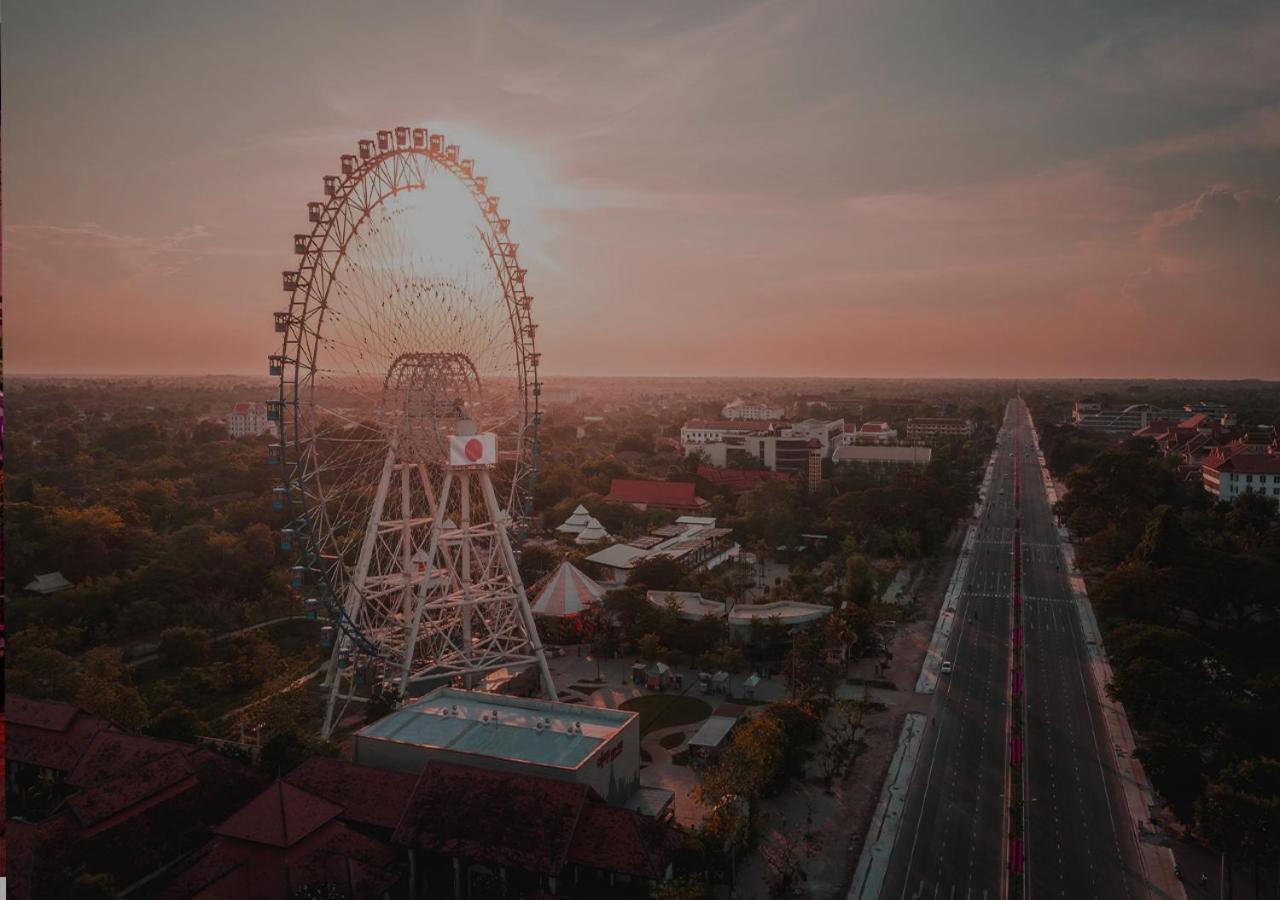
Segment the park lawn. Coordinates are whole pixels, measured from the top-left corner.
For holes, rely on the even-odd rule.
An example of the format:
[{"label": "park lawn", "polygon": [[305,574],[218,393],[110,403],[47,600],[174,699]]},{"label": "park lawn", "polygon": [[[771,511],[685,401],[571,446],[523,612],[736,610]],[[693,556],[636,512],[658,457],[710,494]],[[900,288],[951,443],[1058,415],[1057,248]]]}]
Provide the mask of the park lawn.
[{"label": "park lawn", "polygon": [[652,731],[664,728],[697,723],[707,718],[712,710],[709,704],[697,698],[678,694],[650,694],[633,698],[620,704],[621,709],[640,713],[640,732],[642,737]]},{"label": "park lawn", "polygon": [[672,749],[678,746],[686,740],[687,733],[682,731],[680,732],[673,732],[664,736],[659,739],[659,745],[666,749]]}]

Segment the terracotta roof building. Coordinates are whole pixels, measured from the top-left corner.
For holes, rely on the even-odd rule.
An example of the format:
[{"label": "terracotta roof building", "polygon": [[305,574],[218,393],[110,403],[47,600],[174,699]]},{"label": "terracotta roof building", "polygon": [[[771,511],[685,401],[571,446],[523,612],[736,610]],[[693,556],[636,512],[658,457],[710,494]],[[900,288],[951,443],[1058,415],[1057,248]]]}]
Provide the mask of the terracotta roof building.
[{"label": "terracotta roof building", "polygon": [[609,493],[604,499],[609,502],[626,503],[644,509],[651,507],[681,510],[698,510],[707,507],[709,502],[695,495],[696,484],[689,482],[613,479]]},{"label": "terracotta roof building", "polygon": [[403,863],[390,844],[356,831],[341,822],[344,807],[284,781],[278,781],[214,829],[215,837],[173,876],[157,899],[251,897],[263,900],[290,900],[306,886],[332,885],[352,900],[383,898],[404,881]]},{"label": "terracotta roof building", "polygon": [[671,827],[635,812],[607,805],[589,787],[526,775],[431,762],[425,769],[392,841],[423,856],[415,870],[427,885],[448,885],[457,877],[465,884],[506,885],[506,896],[519,897],[541,890],[554,897],[646,897],[652,885],[667,879],[678,839]]},{"label": "terracotta roof building", "polygon": [[121,892],[200,846],[209,837],[211,826],[261,789],[263,778],[250,768],[197,746],[124,733],[112,723],[69,704],[16,698],[9,700],[10,721],[6,789],[10,818],[7,829],[11,886],[15,896],[29,896],[31,884],[42,884],[68,868],[108,875]]},{"label": "terracotta roof building", "polygon": [[1268,452],[1251,452],[1242,445],[1234,447],[1218,448],[1204,458],[1201,465],[1202,483],[1205,490],[1219,500],[1230,501],[1245,493],[1254,493],[1280,500],[1280,454]]}]

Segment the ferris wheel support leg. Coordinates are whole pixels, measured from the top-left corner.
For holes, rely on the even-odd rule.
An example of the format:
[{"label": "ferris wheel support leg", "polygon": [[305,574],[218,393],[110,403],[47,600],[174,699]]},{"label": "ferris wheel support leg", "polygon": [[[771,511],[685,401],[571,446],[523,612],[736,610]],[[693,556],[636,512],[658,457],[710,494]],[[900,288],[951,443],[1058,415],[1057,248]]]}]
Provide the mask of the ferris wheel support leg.
[{"label": "ferris wheel support leg", "polygon": [[[497,537],[500,548],[518,598],[519,611],[525,626],[537,660],[544,688],[549,699],[553,701],[557,700],[557,694],[541,640],[538,634],[516,559],[510,541],[509,535],[505,528],[499,527]],[[501,513],[487,469],[481,469],[480,474],[480,481],[491,522],[501,522]]]},{"label": "ferris wheel support leg", "polygon": [[[357,622],[363,599],[363,590],[375,546],[395,463],[396,452],[394,445],[388,451],[382,470],[374,500],[373,511],[364,536],[354,575],[347,588],[347,595],[344,601],[343,613],[349,623]],[[321,738],[327,741],[334,729],[334,714],[337,698],[344,680],[337,664],[343,651],[350,649],[351,638],[340,624],[329,662],[325,680],[322,685],[330,688]],[[353,688],[348,684],[348,702]]]},{"label": "ferris wheel support leg", "polygon": [[406,635],[404,655],[400,670],[399,698],[403,698],[407,690],[409,672],[424,611],[439,548],[440,531],[444,511],[447,507],[453,482],[453,471],[451,467],[446,473],[442,484],[437,508],[439,512],[432,520],[431,533],[426,559],[426,575],[420,584],[414,608],[411,626]]},{"label": "ferris wheel support leg", "polygon": [[[470,670],[473,665],[472,618],[474,611],[470,587],[472,579],[471,539],[465,539],[460,547],[461,585],[464,602],[461,609],[462,643],[464,658],[468,670],[463,674],[463,685],[468,690],[474,689],[474,673]],[[471,530],[470,486],[471,475],[464,471],[460,479],[460,520],[461,530],[464,535],[469,535]]]}]

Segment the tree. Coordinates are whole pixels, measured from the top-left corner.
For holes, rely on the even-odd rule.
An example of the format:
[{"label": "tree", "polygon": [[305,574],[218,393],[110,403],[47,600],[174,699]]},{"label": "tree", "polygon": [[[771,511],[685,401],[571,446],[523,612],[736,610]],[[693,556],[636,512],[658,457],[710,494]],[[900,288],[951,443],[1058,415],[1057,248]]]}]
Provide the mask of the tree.
[{"label": "tree", "polygon": [[786,744],[786,735],[781,722],[775,717],[760,716],[746,720],[734,731],[719,760],[707,772],[702,785],[697,789],[704,801],[714,805],[730,797],[739,796],[752,803],[757,801],[776,785],[782,775]]},{"label": "tree", "polygon": [[705,878],[699,873],[690,873],[673,878],[654,887],[650,895],[651,900],[711,900],[711,894]]},{"label": "tree", "polygon": [[11,693],[27,696],[66,701],[73,701],[79,693],[81,678],[74,660],[63,652],[48,646],[32,646],[17,652],[10,652],[4,664],[7,691]]},{"label": "tree", "polygon": [[105,717],[128,729],[139,729],[147,723],[148,717],[147,707],[122,661],[120,650],[110,647],[97,647],[87,652],[82,661],[82,675],[76,701],[81,708]]},{"label": "tree", "polygon": [[315,754],[313,744],[304,738],[295,730],[290,729],[273,734],[262,746],[259,763],[262,769],[273,775],[281,776],[290,772]]},{"label": "tree", "polygon": [[206,444],[226,440],[230,437],[226,427],[219,423],[205,420],[197,423],[192,433],[192,442],[199,444]]},{"label": "tree", "polygon": [[861,743],[859,736],[863,718],[863,709],[860,703],[846,699],[834,701],[824,724],[823,733],[824,740],[822,761],[824,777],[828,785],[833,779],[844,777],[850,770],[859,750]]},{"label": "tree", "polygon": [[652,661],[658,661],[666,658],[668,651],[662,644],[659,634],[649,633],[642,636],[638,642],[638,653],[641,658]]},{"label": "tree", "polygon": [[646,590],[665,591],[677,590],[685,577],[684,567],[677,561],[665,554],[646,558],[632,568],[627,580],[629,586],[633,585]]},{"label": "tree", "polygon": [[1234,764],[1223,770],[1207,787],[1195,806],[1197,826],[1206,837],[1229,854],[1239,853],[1254,863],[1254,896],[1258,896],[1258,867],[1260,860],[1270,858],[1280,850],[1280,761],[1264,757],[1257,757]]},{"label": "tree", "polygon": [[1166,568],[1174,565],[1183,560],[1189,549],[1188,535],[1182,526],[1179,513],[1167,504],[1162,504],[1153,510],[1147,520],[1142,538],[1134,552],[1135,560],[1157,568]]},{"label": "tree", "polygon": [[191,708],[182,703],[176,702],[167,707],[151,721],[147,728],[147,732],[156,737],[185,742],[192,742],[198,737],[208,732],[207,726]]},{"label": "tree", "polygon": [[208,629],[178,626],[166,629],[162,634],[157,653],[163,667],[173,670],[204,665],[208,661],[211,644],[211,636]]},{"label": "tree", "polygon": [[519,570],[523,583],[527,586],[532,585],[554,570],[560,561],[559,556],[552,550],[541,544],[529,543],[522,548],[519,563]]},{"label": "tree", "polygon": [[879,596],[876,573],[866,558],[860,554],[852,554],[845,562],[845,595],[849,602],[865,608]]},{"label": "tree", "polygon": [[765,866],[765,878],[769,896],[778,900],[793,896],[799,886],[807,881],[807,861],[815,854],[817,847],[809,831],[798,837],[783,830],[774,830],[762,845],[760,850]]},{"label": "tree", "polygon": [[796,634],[792,640],[783,671],[788,697],[794,700],[808,701],[820,696],[829,695],[834,687],[836,672],[826,661],[823,644],[818,632],[806,630]]}]

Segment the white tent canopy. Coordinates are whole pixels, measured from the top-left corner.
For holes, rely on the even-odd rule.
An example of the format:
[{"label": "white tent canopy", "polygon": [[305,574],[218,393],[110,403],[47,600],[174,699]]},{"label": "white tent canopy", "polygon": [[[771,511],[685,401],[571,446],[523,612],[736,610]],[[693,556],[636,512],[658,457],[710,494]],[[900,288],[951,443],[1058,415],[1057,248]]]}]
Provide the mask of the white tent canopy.
[{"label": "white tent canopy", "polygon": [[532,604],[533,614],[559,617],[577,616],[589,606],[599,602],[606,590],[566,560],[542,586]]}]

